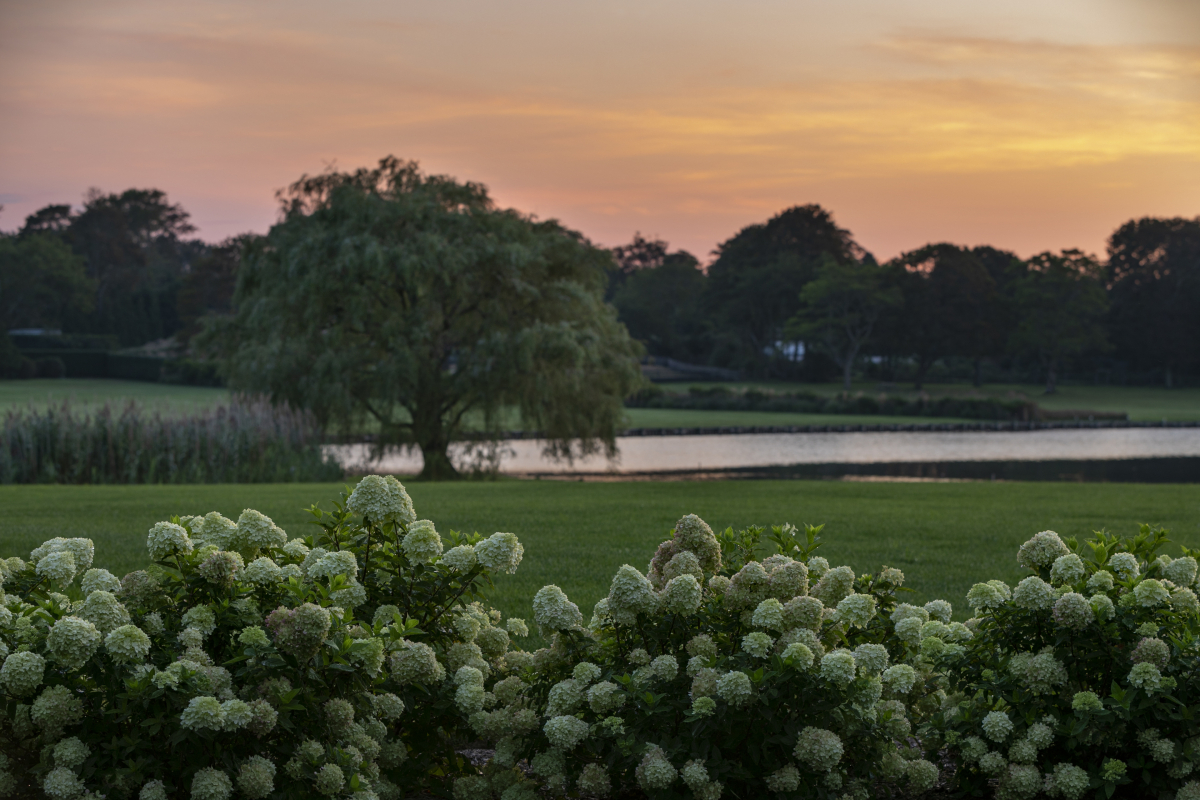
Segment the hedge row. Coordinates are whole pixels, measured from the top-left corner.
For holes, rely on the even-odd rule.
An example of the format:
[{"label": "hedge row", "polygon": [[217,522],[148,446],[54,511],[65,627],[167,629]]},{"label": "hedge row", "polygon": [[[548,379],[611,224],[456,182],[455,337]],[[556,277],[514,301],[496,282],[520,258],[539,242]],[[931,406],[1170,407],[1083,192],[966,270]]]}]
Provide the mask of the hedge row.
[{"label": "hedge row", "polygon": [[943,397],[935,399],[923,395],[913,398],[892,396],[843,393],[828,396],[807,392],[768,392],[755,389],[736,391],[724,387],[702,388],[694,387],[686,394],[667,392],[656,385],[626,400],[627,407],[662,408],[701,410],[741,410],[798,413],[949,417],[1006,421],[1039,419],[1037,404],[1026,401],[985,398],[961,398]]}]

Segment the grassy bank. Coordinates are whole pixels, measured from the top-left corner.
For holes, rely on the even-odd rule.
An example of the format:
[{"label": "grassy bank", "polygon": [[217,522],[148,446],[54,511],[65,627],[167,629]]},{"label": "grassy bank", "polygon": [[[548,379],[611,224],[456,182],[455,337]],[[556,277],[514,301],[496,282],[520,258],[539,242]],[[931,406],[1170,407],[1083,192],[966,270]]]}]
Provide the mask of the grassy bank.
[{"label": "grassy bank", "polygon": [[65,378],[61,379],[0,380],[0,412],[13,408],[24,408],[31,404],[40,407],[60,404],[66,400],[81,406],[98,406],[107,403],[122,403],[132,400],[153,408],[186,411],[211,407],[229,401],[230,393],[228,389],[108,379]]},{"label": "grassy bank", "polygon": [[[819,552],[835,564],[848,563],[857,571],[877,569],[882,563],[903,569],[918,602],[941,596],[953,602],[962,617],[965,593],[974,582],[997,577],[1013,582],[1023,576],[1014,558],[1018,545],[1044,528],[1081,537],[1103,526],[1114,532],[1132,532],[1139,521],[1167,525],[1175,542],[1200,547],[1200,504],[1191,485],[973,483],[943,484],[876,484],[825,482],[585,483],[503,481],[491,483],[409,485],[419,515],[434,520],[440,530],[514,531],[527,551],[518,574],[499,578],[494,601],[507,614],[530,617],[532,595],[546,583],[558,583],[586,612],[606,592],[613,573],[624,562],[643,568],[678,516],[697,512],[715,528],[786,522],[824,524],[828,544]],[[302,510],[315,501],[328,506],[341,486],[326,484],[242,486],[52,486],[0,487],[0,556],[22,555],[51,536],[86,536],[96,540],[97,564],[119,575],[145,565],[145,533],[154,522],[172,515],[217,510],[234,519],[245,507],[254,507],[272,517],[294,537],[303,533],[310,516]]]},{"label": "grassy bank", "polygon": [[[928,385],[925,392],[932,397],[948,396],[1026,398],[1049,410],[1124,412],[1137,421],[1200,421],[1200,389],[1164,389],[1149,387],[1064,386],[1057,395],[1043,396],[1038,387],[1026,385],[987,385],[978,390],[963,384]],[[0,412],[32,403],[41,406],[69,399],[76,404],[95,405],[132,399],[154,408],[187,411],[229,402],[229,391],[225,389],[103,379],[40,379],[23,381],[0,381]],[[901,416],[779,413],[775,412],[633,408],[626,410],[626,424],[632,428],[873,424],[944,423],[965,421],[947,417],[909,417]],[[841,384],[747,383],[719,384],[731,389],[758,388],[777,391],[808,391],[831,395],[841,391]],[[718,384],[701,383],[663,384],[667,391],[686,392],[690,386],[707,387]],[[877,383],[855,385],[854,390],[877,395],[880,391]],[[915,394],[904,384],[887,393],[904,396]],[[508,427],[519,428],[519,421],[514,416]]]},{"label": "grassy bank", "polygon": [[[1126,412],[1133,421],[1200,421],[1200,388],[1168,389],[1156,387],[1093,386],[1077,385],[1060,386],[1055,395],[1044,395],[1040,386],[1021,384],[987,384],[977,389],[967,384],[927,384],[923,392],[933,398],[945,396],[1011,399],[1027,399],[1048,410]],[[756,382],[718,383],[697,382],[693,383],[661,384],[668,391],[686,393],[690,387],[707,388],[722,386],[735,391],[750,388],[780,392],[809,392],[832,395],[842,391],[841,384],[817,384]],[[876,396],[884,391],[877,382],[861,382],[853,384],[852,391]],[[886,394],[909,398],[917,394],[909,384],[899,384],[895,388],[887,387]]]}]

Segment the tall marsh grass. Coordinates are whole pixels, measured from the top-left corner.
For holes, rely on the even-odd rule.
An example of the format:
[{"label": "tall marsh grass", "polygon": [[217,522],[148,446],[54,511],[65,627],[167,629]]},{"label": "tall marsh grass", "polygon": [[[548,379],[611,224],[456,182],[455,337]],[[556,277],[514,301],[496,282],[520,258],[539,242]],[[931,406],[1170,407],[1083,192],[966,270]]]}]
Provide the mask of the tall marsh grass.
[{"label": "tall marsh grass", "polygon": [[46,408],[32,407],[6,412],[0,429],[0,483],[131,484],[235,483],[328,481],[342,478],[342,467],[322,454],[320,431],[310,415],[260,400],[239,399],[227,405],[179,414],[151,410],[135,402],[76,410],[69,402]]}]

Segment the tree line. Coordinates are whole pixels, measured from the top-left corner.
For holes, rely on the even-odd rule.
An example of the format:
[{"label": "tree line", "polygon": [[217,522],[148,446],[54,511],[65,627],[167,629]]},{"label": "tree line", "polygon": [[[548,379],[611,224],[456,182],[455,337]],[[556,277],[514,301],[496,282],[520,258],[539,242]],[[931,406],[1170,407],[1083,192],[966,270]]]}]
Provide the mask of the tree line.
[{"label": "tree line", "polygon": [[[1110,236],[1104,260],[1073,249],[1025,258],[995,247],[932,243],[880,264],[818,204],[789,208],[764,223],[749,225],[718,246],[707,270],[694,255],[640,235],[612,250],[605,295],[630,333],[652,355],[738,370],[750,378],[793,380],[846,379],[865,363],[880,380],[909,379],[920,389],[936,365],[953,362],[980,384],[986,368],[1023,378],[1039,372],[1051,392],[1065,370],[1142,383],[1159,382],[1168,387],[1196,378],[1200,363],[1200,219],[1143,218],[1124,223]],[[186,237],[194,231],[188,213],[159,190],[131,189],[116,195],[89,191],[79,212],[66,205],[49,205],[30,215],[16,233],[0,236],[0,323],[5,329],[56,328],[70,334],[102,336],[125,348],[175,336],[186,345],[207,315],[228,313],[244,248],[258,238],[248,234],[213,244]]]},{"label": "tree line", "polygon": [[630,332],[653,355],[740,370],[750,378],[793,380],[848,380],[865,359],[873,375],[885,380],[909,379],[920,389],[937,365],[953,361],[980,383],[986,367],[1010,375],[1040,374],[1051,393],[1064,372],[1090,373],[1119,371],[1127,382],[1162,382],[1167,388],[1195,378],[1200,364],[1200,219],[1143,218],[1122,224],[1109,238],[1105,260],[1074,249],[1041,253],[1026,259],[996,247],[933,243],[880,263],[819,205],[791,207],[764,223],[747,226],[717,247],[706,271],[694,255],[638,235],[628,244],[614,249],[614,273],[607,293]]}]

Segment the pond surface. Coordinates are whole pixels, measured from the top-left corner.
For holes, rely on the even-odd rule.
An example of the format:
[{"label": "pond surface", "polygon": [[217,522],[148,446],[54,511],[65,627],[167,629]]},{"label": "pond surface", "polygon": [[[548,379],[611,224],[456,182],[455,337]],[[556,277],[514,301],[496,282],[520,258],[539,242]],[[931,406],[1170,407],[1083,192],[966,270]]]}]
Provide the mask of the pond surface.
[{"label": "pond surface", "polygon": [[[1090,460],[1200,456],[1200,428],[1120,428],[1112,429],[1068,429],[1009,432],[861,432],[619,437],[619,457],[611,463],[602,456],[576,461],[572,465],[543,458],[539,440],[514,440],[505,442],[500,471],[508,473],[599,472],[644,472],[782,466],[798,464],[988,461]],[[390,452],[379,462],[370,462],[368,445],[339,445],[327,447],[344,465],[383,472],[410,473],[420,472],[423,462],[419,450]],[[457,465],[465,460],[461,445],[451,451]]]}]

